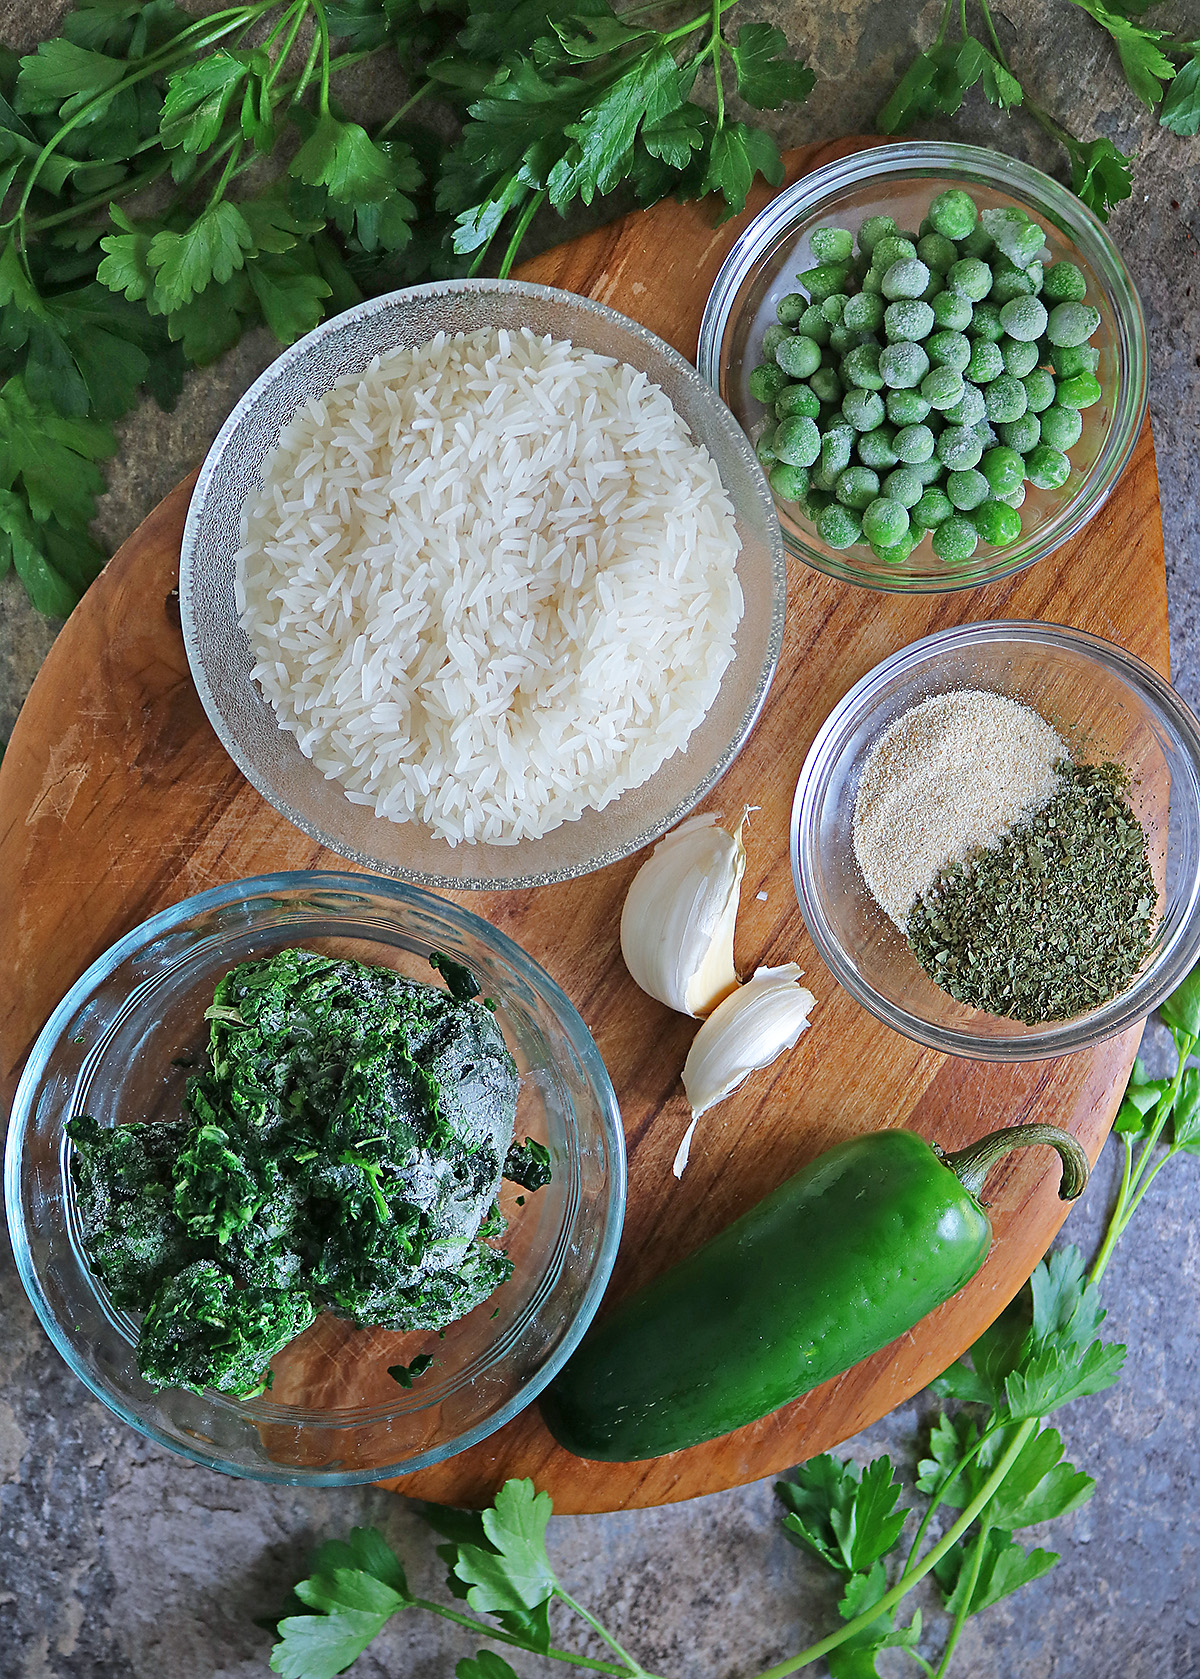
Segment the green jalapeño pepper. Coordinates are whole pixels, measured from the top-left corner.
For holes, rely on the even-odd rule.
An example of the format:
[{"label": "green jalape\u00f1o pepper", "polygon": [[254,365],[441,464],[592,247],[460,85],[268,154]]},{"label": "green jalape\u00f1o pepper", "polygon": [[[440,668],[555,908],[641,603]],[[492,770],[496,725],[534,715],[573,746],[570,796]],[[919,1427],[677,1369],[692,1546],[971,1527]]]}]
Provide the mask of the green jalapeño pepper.
[{"label": "green jalape\u00f1o pepper", "polygon": [[897,1338],[963,1287],[984,1263],[993,1231],[979,1198],[987,1172],[999,1157],[1014,1147],[1048,1143],[1062,1160],[1061,1198],[1075,1199],[1088,1181],[1088,1159],[1074,1137],[1049,1124],[1028,1124],[1001,1130],[950,1156],[908,1130],[887,1130],[848,1141],[821,1155],[701,1248],[648,1284],[595,1324],[540,1401],[544,1418],[558,1442],[579,1457],[609,1461],[641,1460],[686,1448],[752,1422],[851,1367]]}]

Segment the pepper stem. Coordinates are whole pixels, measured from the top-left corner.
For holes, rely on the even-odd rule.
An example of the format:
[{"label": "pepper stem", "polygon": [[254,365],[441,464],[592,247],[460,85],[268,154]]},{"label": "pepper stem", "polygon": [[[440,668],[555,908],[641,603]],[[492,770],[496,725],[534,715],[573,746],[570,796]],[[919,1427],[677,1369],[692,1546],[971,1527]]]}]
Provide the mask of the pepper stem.
[{"label": "pepper stem", "polygon": [[1037,1122],[1005,1128],[988,1134],[962,1150],[949,1154],[935,1147],[935,1151],[973,1197],[980,1197],[988,1173],[1000,1158],[1014,1148],[1043,1144],[1054,1148],[1060,1156],[1062,1171],[1059,1192],[1060,1199],[1070,1201],[1077,1199],[1086,1186],[1090,1170],[1087,1156],[1077,1140],[1061,1128],[1047,1123]]}]

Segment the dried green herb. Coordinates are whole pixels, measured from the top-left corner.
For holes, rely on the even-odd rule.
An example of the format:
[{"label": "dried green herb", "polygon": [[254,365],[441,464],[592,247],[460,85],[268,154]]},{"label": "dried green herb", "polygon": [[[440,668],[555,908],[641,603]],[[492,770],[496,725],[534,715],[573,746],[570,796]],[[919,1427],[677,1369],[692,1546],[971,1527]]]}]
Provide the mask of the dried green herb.
[{"label": "dried green herb", "polygon": [[1147,858],[1145,833],[1124,796],[1128,776],[1118,764],[1059,765],[1064,787],[1036,816],[1004,835],[994,849],[981,849],[944,873],[911,913],[907,929],[909,945],[920,964],[940,986],[962,1003],[1030,1024],[1068,1018],[1098,1006],[1129,987],[1151,942],[1157,894]]}]

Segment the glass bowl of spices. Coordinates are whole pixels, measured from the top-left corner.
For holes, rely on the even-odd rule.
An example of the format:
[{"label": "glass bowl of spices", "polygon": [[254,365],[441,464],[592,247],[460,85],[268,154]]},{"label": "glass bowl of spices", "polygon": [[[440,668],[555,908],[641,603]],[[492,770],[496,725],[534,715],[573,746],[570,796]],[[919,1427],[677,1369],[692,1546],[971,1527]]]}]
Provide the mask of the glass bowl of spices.
[{"label": "glass bowl of spices", "polygon": [[615,1257],[625,1206],[625,1157],[619,1110],[604,1064],[582,1020],[555,982],[510,939],[458,905],[397,881],[308,870],[242,880],[182,901],[126,934],[71,988],[34,1045],[15,1097],[6,1150],[5,1207],[19,1274],[47,1332],[74,1373],[119,1417],[162,1446],[209,1467],[261,1481],[328,1486],[367,1482],[433,1465],[482,1440],[522,1411],[565,1362],[597,1308]]},{"label": "glass bowl of spices", "polygon": [[815,738],[799,777],[792,813],[791,856],[797,895],[809,933],[833,974],[858,1001],[895,1030],[943,1052],[985,1060],[1044,1059],[1093,1045],[1144,1019],[1190,970],[1200,952],[1200,724],[1165,679],[1123,649],[1081,630],[1041,623],[985,622],[938,632],[891,656],[860,680],[837,705]]},{"label": "glass bowl of spices", "polygon": [[829,576],[888,591],[939,591],[978,586],[1031,565],[1077,534],[1103,504],[1133,452],[1146,412],[1148,369],[1144,317],[1134,284],[1107,231],[1070,191],[1027,164],[989,149],[938,142],[904,142],[858,151],[804,177],[772,201],[739,238],[712,288],[700,331],[697,364],[753,440],[770,479],[787,551]]}]

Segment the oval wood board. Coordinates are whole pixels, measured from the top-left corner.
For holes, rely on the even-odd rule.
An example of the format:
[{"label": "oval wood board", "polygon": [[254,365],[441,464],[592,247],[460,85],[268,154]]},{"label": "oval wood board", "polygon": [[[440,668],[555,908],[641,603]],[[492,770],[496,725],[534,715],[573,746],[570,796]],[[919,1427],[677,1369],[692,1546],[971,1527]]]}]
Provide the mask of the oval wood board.
[{"label": "oval wood board", "polygon": [[[1140,1033],[1058,1061],[995,1066],[946,1058],[888,1031],[839,989],[810,946],[795,902],[788,857],[788,812],[798,772],[815,732],[839,697],[880,659],[929,632],[971,619],[1030,618],[1076,624],[1122,644],[1165,673],[1168,665],[1165,577],[1153,445],[1148,427],[1108,504],[1076,540],[1022,575],[979,591],[903,598],[859,590],[789,562],[787,632],[769,705],[741,756],[707,804],[718,811],[756,805],[736,944],[739,969],[798,959],[819,1001],[800,1045],[702,1120],[682,1183],[670,1167],[689,1114],[677,1079],[694,1027],[642,995],[627,977],[617,945],[620,904],[640,857],[544,890],[459,895],[462,901],[520,942],[569,993],[596,1038],[621,1102],[630,1157],[628,1215],[609,1297],[623,1294],[703,1241],[819,1152],[851,1134],[905,1124],[953,1149],[1002,1124],[1038,1116],[1072,1129],[1095,1158],[1108,1131]],[[0,1074],[9,1095],[36,1034],[69,984],[118,936],[153,912],[199,890],[267,870],[346,866],[279,817],[241,777],[211,732],[189,676],[173,594],[190,478],[165,499],[121,549],[59,636],[22,712],[0,772],[0,944],[9,978],[0,1003]],[[989,1183],[997,1239],[985,1268],[957,1297],[879,1355],[758,1424],[671,1457],[636,1465],[588,1465],[556,1449],[533,1408],[479,1446],[438,1467],[391,1484],[406,1492],[454,1504],[484,1503],[509,1475],[531,1475],[564,1512],[664,1503],[747,1482],[835,1445],[921,1388],[969,1345],[1022,1284],[1063,1220],[1056,1171],[1041,1150],[1007,1159]],[[662,204],[545,254],[522,270],[525,277],[579,291],[631,314],[693,358],[702,308],[724,254],[770,194],[760,188],[744,216],[714,229],[708,207]],[[791,153],[790,179],[872,142],[853,139]],[[737,1348],[713,1346],[713,1359],[737,1358]]]}]

